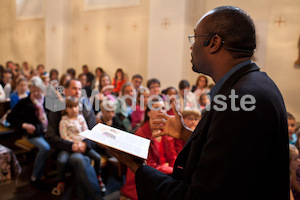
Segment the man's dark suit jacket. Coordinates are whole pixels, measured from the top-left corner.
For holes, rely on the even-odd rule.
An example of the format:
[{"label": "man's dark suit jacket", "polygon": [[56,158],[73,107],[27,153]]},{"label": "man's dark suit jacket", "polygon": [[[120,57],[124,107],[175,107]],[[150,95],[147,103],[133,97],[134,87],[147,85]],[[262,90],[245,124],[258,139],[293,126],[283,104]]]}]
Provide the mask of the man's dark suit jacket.
[{"label": "man's dark suit jacket", "polygon": [[[271,79],[254,64],[249,64],[235,72],[223,85],[218,93],[226,96],[228,109],[224,111],[217,111],[213,108],[206,112],[176,160],[172,177],[164,174],[148,166],[139,167],[136,174],[137,193],[140,200],[149,199],[175,200],[180,199],[195,199],[199,200],[214,199],[236,200],[247,199],[251,200],[264,199],[289,199],[289,166],[288,143],[288,132],[285,106],[280,92]],[[248,94],[253,95],[256,100],[254,111],[231,111],[229,95],[233,88],[239,97],[236,102],[236,107],[240,107],[239,103],[242,96]],[[213,102],[211,106],[223,107]]]}]

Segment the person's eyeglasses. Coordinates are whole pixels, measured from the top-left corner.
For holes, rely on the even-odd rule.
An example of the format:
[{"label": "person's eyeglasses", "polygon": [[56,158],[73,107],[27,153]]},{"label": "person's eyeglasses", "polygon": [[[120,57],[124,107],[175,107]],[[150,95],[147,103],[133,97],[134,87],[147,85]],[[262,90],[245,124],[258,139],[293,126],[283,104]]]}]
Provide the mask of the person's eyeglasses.
[{"label": "person's eyeglasses", "polygon": [[190,35],[188,36],[190,43],[194,44],[195,43],[195,39],[196,37],[211,36],[216,35],[216,33],[211,33],[213,34],[209,34],[195,35]]}]

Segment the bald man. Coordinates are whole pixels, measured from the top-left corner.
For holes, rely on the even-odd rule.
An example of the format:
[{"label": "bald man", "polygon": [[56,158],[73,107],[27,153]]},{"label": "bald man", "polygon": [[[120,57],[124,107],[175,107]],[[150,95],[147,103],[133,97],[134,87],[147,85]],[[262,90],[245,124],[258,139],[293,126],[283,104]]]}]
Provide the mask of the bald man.
[{"label": "bald man", "polygon": [[[236,7],[228,6],[222,6],[214,9],[205,14],[199,21],[194,30],[194,35],[189,37],[191,44],[193,71],[210,76],[217,83],[210,92],[211,104],[193,132],[182,124],[180,115],[175,111],[175,117],[161,116],[165,119],[158,122],[157,128],[164,128],[164,134],[187,140],[186,144],[176,160],[172,176],[166,175],[150,167],[127,155],[112,151],[112,153],[128,166],[136,175],[136,181],[137,193],[140,200],[149,199],[187,199],[207,200],[228,199],[232,200],[249,199],[289,199],[289,170],[288,139],[286,112],[282,96],[274,83],[265,73],[261,72],[258,66],[251,61],[256,45],[254,23],[246,12]],[[166,120],[166,126],[158,125]]]}]

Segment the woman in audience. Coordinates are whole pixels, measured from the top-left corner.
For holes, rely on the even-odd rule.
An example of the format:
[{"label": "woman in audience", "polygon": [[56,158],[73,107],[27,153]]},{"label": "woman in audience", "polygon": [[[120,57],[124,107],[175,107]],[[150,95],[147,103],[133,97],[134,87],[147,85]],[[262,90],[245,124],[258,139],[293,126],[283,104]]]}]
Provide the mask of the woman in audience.
[{"label": "woman in audience", "polygon": [[132,112],[131,117],[131,126],[134,133],[136,129],[137,128],[140,126],[144,119],[145,114],[145,110],[147,107],[148,101],[150,94],[149,89],[144,87],[140,86],[140,88],[138,89],[136,101],[136,109]]},{"label": "woman in audience", "polygon": [[207,77],[203,75],[199,75],[198,79],[197,77],[196,83],[192,88],[192,92],[196,93],[194,92],[198,91],[196,92],[201,93],[203,92],[207,89],[208,81]]},{"label": "woman in audience", "polygon": [[[88,129],[86,121],[82,114],[79,113],[79,102],[77,98],[72,98],[70,97],[66,99],[66,109],[62,113],[62,117],[59,124],[59,132],[62,139],[75,143],[75,148],[79,146],[80,142],[84,139],[78,134]],[[65,184],[65,170],[69,159],[70,153],[66,151],[62,151],[59,156],[60,158],[58,164],[58,177],[59,181],[58,186],[52,189],[52,194],[59,195],[63,192]],[[94,160],[94,168],[97,175],[98,179],[102,192],[105,192],[105,187],[102,181],[101,176],[101,167],[100,165],[101,161],[101,157],[95,150],[90,149],[85,152],[87,156]]]},{"label": "woman in audience", "polygon": [[18,80],[22,78],[23,79],[26,77],[22,74],[17,74],[17,75],[13,77],[11,84],[11,93],[15,91],[16,91],[16,87]]},{"label": "woman in audience", "polygon": [[113,91],[118,94],[119,93],[121,89],[123,84],[126,83],[125,75],[122,69],[118,68],[116,71],[115,76],[113,80],[112,85],[114,86],[114,90]]},{"label": "woman in audience", "polygon": [[99,108],[96,108],[95,103],[97,101],[99,101],[99,105],[100,105],[104,98],[107,97],[111,100],[114,101],[116,100],[115,96],[117,95],[113,92],[114,87],[111,84],[111,80],[109,76],[105,73],[101,75],[100,79],[100,83],[98,87],[99,93],[96,97],[94,102],[93,103],[94,112],[97,113],[99,112]]},{"label": "woman in audience", "polygon": [[65,87],[65,85],[70,79],[71,81],[71,76],[67,73],[65,74],[63,74],[60,79],[59,84],[61,86]]},{"label": "woman in audience", "polygon": [[51,69],[50,72],[50,76],[49,74],[50,80],[50,81],[57,80],[58,80],[59,74],[57,70],[55,69]]},{"label": "woman in audience", "polygon": [[99,68],[96,68],[95,73],[96,76],[95,77],[92,85],[93,85],[92,89],[96,89],[97,90],[99,88],[101,76],[105,73],[103,69],[101,67],[97,67]]},{"label": "woman in audience", "polygon": [[50,146],[45,139],[44,136],[46,132],[47,123],[48,123],[43,105],[44,99],[41,87],[43,87],[43,83],[41,79],[37,76],[29,80],[29,84],[30,93],[28,97],[20,100],[15,106],[7,117],[7,121],[11,123],[12,126],[18,129],[23,131],[29,142],[36,146],[39,150],[35,160],[34,165],[33,172],[31,178],[31,184],[39,189],[45,189],[45,185],[40,181],[44,168],[48,153],[50,149]]},{"label": "woman in audience", "polygon": [[[168,136],[163,136],[155,138],[151,136],[161,130],[152,129],[153,123],[159,113],[165,113],[166,109],[163,101],[157,99],[153,99],[151,109],[147,106],[144,123],[137,131],[137,132],[134,134],[151,140],[148,156],[147,165],[148,165],[166,174],[171,174],[173,170],[174,163],[177,155],[174,146],[174,139]],[[128,198],[132,200],[136,200],[138,199],[136,191],[135,176],[133,172],[129,169],[127,169],[126,180],[124,185],[121,190],[122,195],[121,199],[124,198]]]},{"label": "woman in audience", "polygon": [[289,154],[290,172],[290,178],[292,194],[289,196],[294,197],[295,200],[299,200],[300,198],[300,182],[298,174],[300,162],[299,155],[299,151],[294,145],[290,144],[289,147]]},{"label": "woman in audience", "polygon": [[26,78],[20,78],[17,82],[16,87],[16,91],[12,93],[10,97],[10,101],[11,109],[13,109],[13,108],[19,101],[20,100],[24,98],[28,97],[29,93],[28,88],[28,82]]},{"label": "woman in audience", "polygon": [[287,112],[288,125],[289,141],[290,144],[296,145],[297,139],[298,139],[296,133],[295,134],[296,126],[296,120],[295,118],[291,113]]},{"label": "woman in audience", "polygon": [[150,79],[147,82],[147,87],[148,87],[150,92],[150,96],[155,95],[160,95],[161,91],[161,87],[160,82],[158,79],[154,78]]}]

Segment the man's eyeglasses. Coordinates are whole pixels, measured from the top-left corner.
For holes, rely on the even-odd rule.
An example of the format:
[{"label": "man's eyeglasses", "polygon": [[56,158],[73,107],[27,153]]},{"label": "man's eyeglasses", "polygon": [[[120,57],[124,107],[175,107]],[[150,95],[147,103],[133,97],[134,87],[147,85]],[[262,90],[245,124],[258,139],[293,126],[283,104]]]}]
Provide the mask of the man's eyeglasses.
[{"label": "man's eyeglasses", "polygon": [[213,34],[209,34],[195,35],[190,35],[188,36],[190,43],[194,44],[195,42],[195,38],[198,37],[209,36],[213,36],[217,34],[215,33],[211,33]]}]

